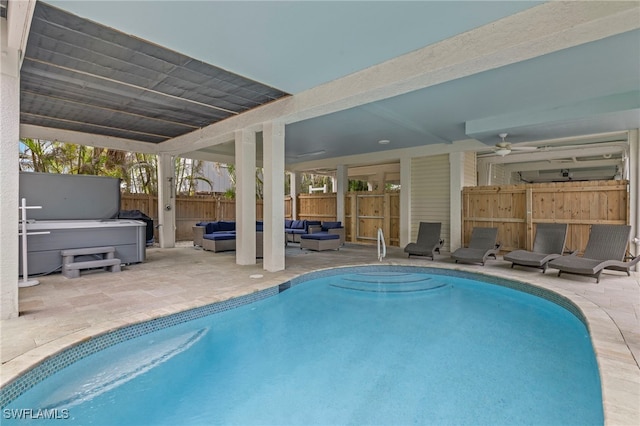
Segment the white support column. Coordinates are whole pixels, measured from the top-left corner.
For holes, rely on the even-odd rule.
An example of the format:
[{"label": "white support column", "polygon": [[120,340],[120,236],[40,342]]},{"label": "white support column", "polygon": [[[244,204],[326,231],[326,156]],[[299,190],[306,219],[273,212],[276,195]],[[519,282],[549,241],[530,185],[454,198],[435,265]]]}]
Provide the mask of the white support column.
[{"label": "white support column", "polygon": [[158,207],[159,229],[159,238],[161,248],[171,248],[175,246],[175,168],[174,157],[165,153],[158,154]]},{"label": "white support column", "polygon": [[285,269],[284,208],[284,153],[285,127],[283,123],[275,122],[268,122],[263,125],[263,156],[264,178],[264,235],[263,266],[265,270],[272,272],[280,271]]},{"label": "white support column", "polygon": [[[636,256],[640,255],[640,129],[634,129],[629,132],[629,141],[630,149],[628,162],[629,174],[629,187],[630,223],[632,227],[631,242],[631,253]],[[640,267],[636,266],[636,271],[640,271]]]},{"label": "white support column", "polygon": [[292,198],[291,211],[291,218],[295,220],[297,217],[297,201],[298,195],[300,191],[300,184],[302,180],[302,176],[300,172],[295,172],[290,174],[290,194]]},{"label": "white support column", "polygon": [[335,182],[334,186],[336,194],[336,220],[342,222],[343,226],[346,226],[345,205],[345,197],[348,187],[348,167],[345,165],[338,165],[336,172],[336,177],[334,181]]},{"label": "white support column", "polygon": [[0,239],[2,246],[0,253],[0,319],[7,319],[17,317],[19,312],[18,303],[19,248],[18,241],[19,216],[18,212],[19,202],[19,175],[17,162],[19,157],[20,91],[19,70],[19,46],[8,46],[7,41],[7,19],[0,19],[0,41],[1,45],[0,72],[0,138],[2,146],[0,150]]},{"label": "white support column", "polygon": [[255,132],[244,129],[235,132],[236,185],[236,264],[241,265],[250,265],[256,263],[256,178],[255,174],[256,164],[256,136]]},{"label": "white support column", "polygon": [[454,152],[449,154],[450,170],[450,249],[451,253],[462,245],[462,208],[461,191],[463,187],[464,179],[464,153],[460,152]]},{"label": "white support column", "polygon": [[412,189],[411,166],[411,157],[402,157],[400,160],[400,183],[401,187],[400,194],[400,219],[399,240],[400,247],[404,248],[411,240],[411,223],[412,219],[411,210],[411,193]]}]

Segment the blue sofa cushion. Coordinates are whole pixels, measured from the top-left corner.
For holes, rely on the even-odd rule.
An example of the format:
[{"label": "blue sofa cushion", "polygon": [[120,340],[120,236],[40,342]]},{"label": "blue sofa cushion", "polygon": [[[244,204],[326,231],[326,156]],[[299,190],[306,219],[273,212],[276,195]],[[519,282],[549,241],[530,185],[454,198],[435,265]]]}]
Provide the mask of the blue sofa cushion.
[{"label": "blue sofa cushion", "polygon": [[256,224],[256,231],[259,232],[263,232],[264,228],[263,222],[261,221],[257,221]]},{"label": "blue sofa cushion", "polygon": [[217,241],[222,240],[232,240],[236,238],[236,237],[235,233],[223,233],[217,232],[219,233],[207,234],[206,234],[202,237],[205,239]]},{"label": "blue sofa cushion", "polygon": [[306,228],[306,221],[304,220],[294,220],[291,225],[290,228],[290,229],[294,230],[298,229],[299,230],[305,230]]},{"label": "blue sofa cushion", "polygon": [[287,231],[287,232],[291,234],[299,234],[303,235],[306,234],[306,230],[304,229],[291,229]]},{"label": "blue sofa cushion", "polygon": [[219,229],[219,231],[227,231],[225,232],[231,231],[235,231],[236,229],[236,223],[231,221],[219,221],[218,223]]},{"label": "blue sofa cushion", "polygon": [[285,229],[287,229],[291,228],[291,227],[293,220],[286,219],[285,222]]},{"label": "blue sofa cushion", "polygon": [[339,235],[335,234],[330,234],[323,232],[318,232],[316,233],[300,235],[302,239],[325,240],[340,239]]},{"label": "blue sofa cushion", "polygon": [[218,222],[208,222],[207,224],[206,222],[205,234],[209,234],[220,231],[219,225]]},{"label": "blue sofa cushion", "polygon": [[340,220],[336,222],[323,222],[322,225],[322,231],[327,231],[330,229],[335,229],[342,228]]}]

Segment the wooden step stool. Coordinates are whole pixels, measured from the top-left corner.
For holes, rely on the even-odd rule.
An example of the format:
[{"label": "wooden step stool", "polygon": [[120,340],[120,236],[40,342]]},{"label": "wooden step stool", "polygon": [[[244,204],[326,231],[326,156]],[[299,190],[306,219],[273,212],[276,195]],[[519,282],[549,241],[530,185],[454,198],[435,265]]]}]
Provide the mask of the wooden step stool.
[{"label": "wooden step stool", "polygon": [[[120,268],[121,260],[114,257],[115,247],[93,247],[91,248],[85,248],[62,250],[61,254],[63,258],[62,273],[66,278],[78,278],[80,275],[80,270],[85,269],[102,267],[111,272],[121,272]],[[103,254],[103,259],[88,261],[83,261],[75,262],[75,256],[95,255],[96,254]]]}]

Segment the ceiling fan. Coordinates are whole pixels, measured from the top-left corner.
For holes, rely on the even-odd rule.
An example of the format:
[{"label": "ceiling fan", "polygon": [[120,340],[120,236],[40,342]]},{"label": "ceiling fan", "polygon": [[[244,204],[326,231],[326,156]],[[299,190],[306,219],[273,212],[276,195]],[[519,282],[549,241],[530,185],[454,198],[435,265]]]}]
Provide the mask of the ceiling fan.
[{"label": "ceiling fan", "polygon": [[498,155],[503,157],[509,154],[513,151],[533,151],[537,150],[537,147],[528,147],[524,146],[520,147],[516,146],[515,147],[510,143],[505,140],[508,134],[509,133],[501,133],[498,135],[501,139],[501,142],[497,143],[494,149],[494,153]]}]

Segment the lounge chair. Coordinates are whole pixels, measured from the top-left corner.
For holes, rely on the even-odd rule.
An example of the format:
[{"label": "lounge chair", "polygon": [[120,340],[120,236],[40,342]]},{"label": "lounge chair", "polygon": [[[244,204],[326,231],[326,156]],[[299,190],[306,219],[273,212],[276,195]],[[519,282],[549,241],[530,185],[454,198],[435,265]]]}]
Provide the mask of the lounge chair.
[{"label": "lounge chair", "polygon": [[420,222],[418,234],[416,243],[410,243],[404,248],[404,252],[408,253],[408,257],[415,256],[425,256],[430,257],[433,261],[436,251],[439,255],[444,242],[444,240],[440,238],[441,227],[441,223]]},{"label": "lounge chair", "polygon": [[562,256],[549,262],[548,266],[559,270],[558,276],[565,273],[595,277],[598,284],[600,275],[604,269],[623,271],[630,275],[630,268],[640,261],[640,256],[636,256],[629,262],[624,261],[625,254],[631,230],[629,225],[592,225],[586,248],[582,257],[571,255]]},{"label": "lounge chair", "polygon": [[516,265],[538,268],[545,272],[548,266],[548,262],[561,256],[564,250],[568,228],[568,224],[539,223],[536,228],[536,233],[533,246],[533,251],[521,250],[516,250],[509,253],[504,256],[504,260],[512,262],[511,269]]},{"label": "lounge chair", "polygon": [[497,228],[486,228],[482,227],[473,229],[470,242],[468,248],[460,248],[450,255],[451,257],[456,260],[456,263],[460,262],[469,263],[481,263],[484,267],[484,265],[489,256],[495,259],[501,245],[497,241]]}]

